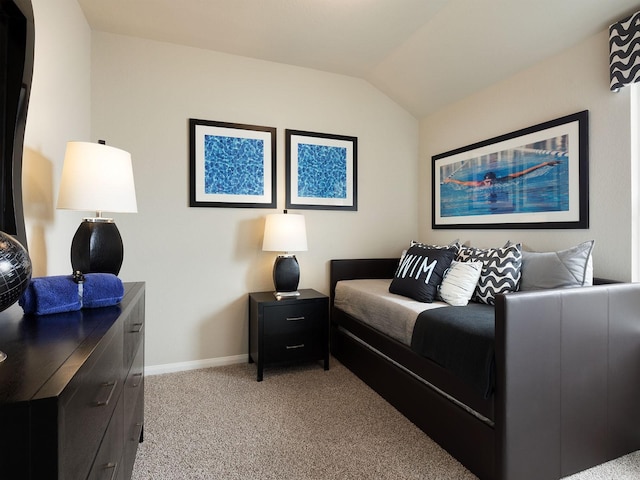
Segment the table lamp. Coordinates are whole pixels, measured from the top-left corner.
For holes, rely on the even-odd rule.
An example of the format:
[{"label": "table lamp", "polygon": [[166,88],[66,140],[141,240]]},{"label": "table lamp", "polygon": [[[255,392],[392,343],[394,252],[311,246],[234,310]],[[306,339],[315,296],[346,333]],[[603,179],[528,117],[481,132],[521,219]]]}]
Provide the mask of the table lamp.
[{"label": "table lamp", "polygon": [[137,207],[131,157],[128,152],[100,143],[78,142],[71,142],[67,144],[57,205],[58,209],[96,211],[96,216],[84,218],[73,238],[71,246],[71,260],[73,271],[79,271],[83,273],[119,273],[124,254],[122,239],[113,219],[101,216],[104,211],[112,212],[137,213]]},{"label": "table lamp", "polygon": [[297,291],[300,275],[299,265],[295,256],[289,252],[308,250],[304,215],[294,214],[288,214],[286,209],[283,214],[269,214],[266,218],[262,251],[285,252],[276,258],[273,270],[273,278],[275,289],[274,296],[279,297],[298,296],[299,292]]}]

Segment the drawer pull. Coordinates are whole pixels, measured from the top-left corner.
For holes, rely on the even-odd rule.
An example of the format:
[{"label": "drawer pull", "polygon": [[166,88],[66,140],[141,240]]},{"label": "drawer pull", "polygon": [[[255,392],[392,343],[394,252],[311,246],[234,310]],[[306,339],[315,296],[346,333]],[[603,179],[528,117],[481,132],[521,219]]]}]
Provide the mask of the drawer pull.
[{"label": "drawer pull", "polygon": [[141,383],[140,380],[141,379],[143,374],[141,373],[136,373],[131,376],[136,380],[133,380],[131,387],[134,388],[138,387],[140,384]]},{"label": "drawer pull", "polygon": [[109,392],[106,399],[104,400],[98,400],[94,402],[94,406],[107,406],[109,403],[116,389],[117,383],[115,380],[111,382],[106,382],[101,385],[101,389],[105,388],[110,387]]},{"label": "drawer pull", "polygon": [[110,462],[102,466],[103,470],[107,470],[111,469],[112,471],[110,478],[110,480],[114,480],[118,471],[118,463],[116,463]]},{"label": "drawer pull", "polygon": [[302,348],[304,348],[305,345],[303,344],[300,344],[296,345],[287,345],[286,348],[288,350]]},{"label": "drawer pull", "polygon": [[303,320],[306,318],[303,316],[300,316],[296,317],[286,317],[286,320],[289,321],[298,321]]},{"label": "drawer pull", "polygon": [[135,323],[132,326],[132,330],[131,328],[130,333],[137,333],[141,332],[142,329],[144,324],[142,323]]}]

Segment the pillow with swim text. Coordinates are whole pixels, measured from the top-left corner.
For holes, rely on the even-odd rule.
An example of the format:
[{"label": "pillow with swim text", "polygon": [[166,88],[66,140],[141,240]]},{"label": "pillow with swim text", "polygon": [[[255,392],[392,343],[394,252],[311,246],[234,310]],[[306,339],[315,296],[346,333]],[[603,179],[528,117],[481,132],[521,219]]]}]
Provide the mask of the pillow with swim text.
[{"label": "pillow with swim text", "polygon": [[456,248],[430,248],[417,243],[409,248],[400,263],[389,288],[390,292],[412,298],[421,302],[430,303],[436,298],[437,288],[442,281],[444,273],[456,257]]},{"label": "pillow with swim text", "polygon": [[521,275],[522,253],[520,244],[512,244],[504,247],[484,249],[463,246],[458,253],[456,260],[461,261],[467,261],[482,262],[483,266],[481,274],[471,301],[494,305],[496,295],[506,293],[518,291]]}]

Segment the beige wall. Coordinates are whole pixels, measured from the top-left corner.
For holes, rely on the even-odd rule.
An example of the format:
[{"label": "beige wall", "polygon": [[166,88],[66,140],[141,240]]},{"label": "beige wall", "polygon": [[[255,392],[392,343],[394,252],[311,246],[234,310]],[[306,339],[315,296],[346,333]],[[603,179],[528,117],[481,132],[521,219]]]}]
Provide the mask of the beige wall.
[{"label": "beige wall", "polygon": [[[638,260],[632,233],[637,227],[636,210],[638,182],[632,175],[636,170],[631,155],[631,132],[630,89],[626,88],[616,94],[609,91],[608,64],[608,32],[603,32],[559,55],[542,62],[510,78],[423,119],[420,125],[420,177],[419,204],[420,238],[424,241],[447,242],[455,238],[479,246],[502,246],[507,240],[524,243],[526,247],[540,251],[565,248],[588,239],[595,239],[594,266],[596,275],[627,280],[632,279],[632,271]],[[562,230],[431,230],[431,156],[582,110],[589,110],[590,182],[590,229]]]},{"label": "beige wall", "polygon": [[[284,132],[285,128],[358,136],[358,212],[300,210],[306,217],[309,251],[297,254],[301,267],[301,288],[313,288],[328,294],[328,262],[330,258],[398,255],[405,243],[417,235],[417,198],[418,121],[365,81],[350,77],[140,39],[94,32],[92,36],[92,137],[132,152],[139,213],[115,215],[125,244],[125,258],[121,278],[147,281],[147,365],[157,365],[231,357],[230,361],[247,352],[247,292],[272,289],[271,271],[275,253],[260,251],[265,215],[284,209]],[[277,127],[278,210],[243,208],[189,208],[188,122],[191,118]]]},{"label": "beige wall", "polygon": [[[298,254],[302,272],[301,287],[327,291],[329,258],[393,256],[412,238],[445,242],[457,238],[478,245],[501,245],[505,240],[520,241],[534,249],[561,248],[588,238],[596,238],[596,274],[629,279],[638,262],[633,244],[637,241],[637,164],[631,164],[630,140],[632,128],[628,89],[614,95],[608,91],[606,33],[596,36],[570,50],[418,122],[368,83],[357,79],[266,62],[90,31],[75,0],[33,0],[37,28],[34,78],[25,139],[25,210],[30,251],[36,275],[69,274],[69,245],[84,213],[54,210],[66,141],[103,139],[132,153],[140,213],[114,215],[125,240],[125,262],[120,276],[126,281],[147,281],[147,365],[177,364],[187,368],[217,361],[238,361],[246,354],[246,292],[272,289],[270,274],[274,254],[260,251],[264,216],[275,209],[188,208],[188,117],[272,126],[278,128],[278,209],[284,208],[284,128],[289,128],[357,136],[359,140],[359,212],[306,211],[310,251]],[[432,155],[584,109],[590,110],[591,164],[591,227],[587,230],[430,231],[430,164]]]},{"label": "beige wall", "polygon": [[59,212],[55,210],[59,180],[67,140],[89,140],[90,130],[90,44],[91,32],[76,0],[32,0],[35,24],[35,44],[33,80],[25,134],[23,172],[23,186],[25,219],[30,256],[32,260],[34,276],[65,274],[71,273],[69,254],[71,239],[82,217],[80,212]]}]

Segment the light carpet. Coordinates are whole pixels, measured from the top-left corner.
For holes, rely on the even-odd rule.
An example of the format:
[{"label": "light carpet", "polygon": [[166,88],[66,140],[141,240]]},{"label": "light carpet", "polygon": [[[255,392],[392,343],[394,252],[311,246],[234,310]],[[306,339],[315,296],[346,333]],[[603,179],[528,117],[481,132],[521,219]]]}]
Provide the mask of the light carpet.
[{"label": "light carpet", "polygon": [[[139,447],[132,480],[298,479],[302,480],[361,479],[471,480],[477,478],[341,364],[332,358],[330,371],[324,371],[319,364],[265,369],[264,381],[256,382],[256,364],[243,364],[145,377],[145,441]],[[640,451],[567,478],[573,480],[628,480],[640,478]]]}]

